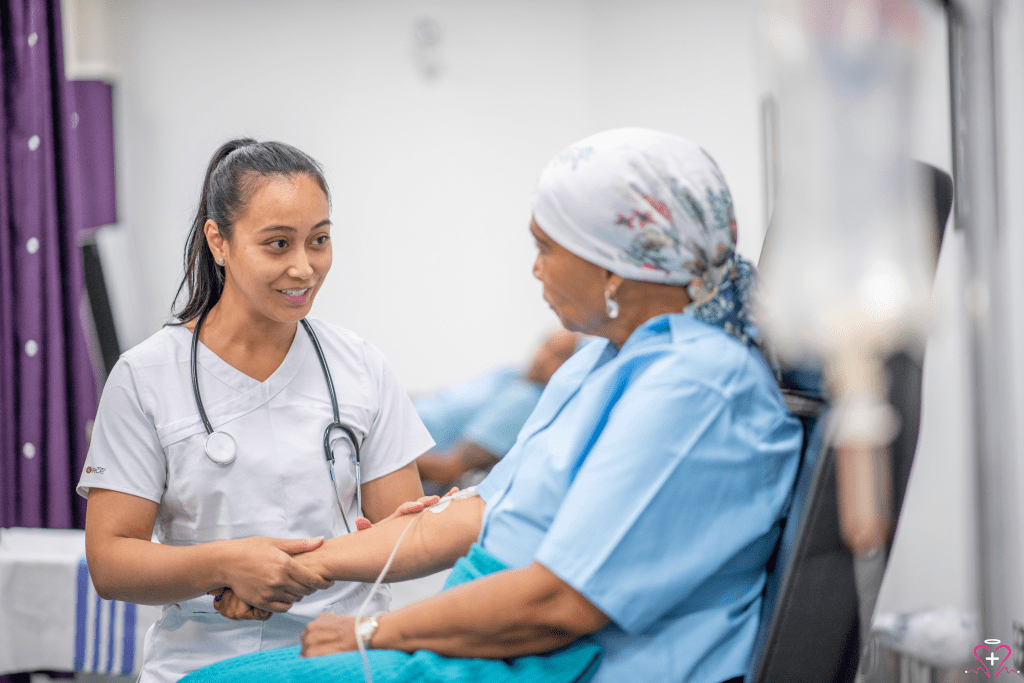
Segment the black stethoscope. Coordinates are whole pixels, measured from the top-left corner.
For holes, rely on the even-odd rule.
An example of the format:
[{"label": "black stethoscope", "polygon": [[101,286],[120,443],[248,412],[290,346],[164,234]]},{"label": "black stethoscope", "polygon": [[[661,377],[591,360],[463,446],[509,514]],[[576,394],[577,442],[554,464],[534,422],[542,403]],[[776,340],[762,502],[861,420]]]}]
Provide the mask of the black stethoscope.
[{"label": "black stethoscope", "polygon": [[[312,328],[305,318],[301,323],[314,346],[327,384],[333,413],[333,422],[327,426],[323,438],[324,453],[329,464],[330,474],[346,530],[351,532],[337,486],[335,471],[335,459],[331,448],[330,437],[333,430],[339,429],[346,435],[352,445],[355,468],[356,496],[358,513],[362,515],[361,486],[361,466],[359,442],[353,430],[341,422],[335,390],[328,366],[321,346]],[[206,455],[214,462],[221,465],[227,465],[234,461],[238,450],[233,437],[224,432],[214,431],[205,411],[198,384],[197,355],[200,329],[206,315],[204,312],[197,320],[193,334],[190,358],[192,387],[197,408],[208,435],[205,444]]]}]

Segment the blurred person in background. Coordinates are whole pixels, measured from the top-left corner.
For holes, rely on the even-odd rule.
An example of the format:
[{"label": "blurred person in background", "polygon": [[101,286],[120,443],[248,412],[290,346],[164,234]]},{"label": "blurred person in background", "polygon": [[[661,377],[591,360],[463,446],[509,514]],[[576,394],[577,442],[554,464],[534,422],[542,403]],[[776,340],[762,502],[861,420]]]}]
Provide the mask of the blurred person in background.
[{"label": "blurred person in background", "polygon": [[415,397],[412,402],[436,444],[432,450],[416,459],[426,493],[443,493],[454,485],[464,488],[478,483],[512,447],[519,432],[539,400],[544,387],[554,373],[576,350],[580,336],[564,330],[558,330],[547,336],[535,352],[526,371],[516,365],[500,367],[452,384],[439,391]]}]

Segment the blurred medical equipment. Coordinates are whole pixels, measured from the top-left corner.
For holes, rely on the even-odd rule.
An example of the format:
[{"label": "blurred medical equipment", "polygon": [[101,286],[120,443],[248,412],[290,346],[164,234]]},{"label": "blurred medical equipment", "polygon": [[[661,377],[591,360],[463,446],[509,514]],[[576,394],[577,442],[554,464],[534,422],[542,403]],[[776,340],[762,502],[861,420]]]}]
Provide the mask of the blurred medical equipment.
[{"label": "blurred medical equipment", "polygon": [[871,628],[874,638],[896,651],[919,661],[948,667],[955,666],[971,661],[973,650],[984,638],[973,615],[949,607],[910,614],[880,614],[875,617]]},{"label": "blurred medical equipment", "polygon": [[891,505],[889,445],[899,425],[885,397],[884,357],[924,334],[928,319],[929,281],[925,258],[929,248],[918,206],[913,200],[911,166],[909,161],[911,70],[916,31],[914,2],[773,0],[767,3],[767,38],[778,95],[779,176],[774,238],[780,259],[764,268],[767,331],[786,362],[798,362],[808,357],[823,358],[826,377],[834,398],[831,441],[837,448],[836,472],[843,539],[856,558],[863,579],[861,625],[869,624],[885,562],[884,547],[891,531]]},{"label": "blurred medical equipment", "polygon": [[1005,3],[994,0],[946,0],[950,48],[950,84],[953,143],[953,161],[956,189],[955,224],[964,232],[966,256],[966,304],[970,330],[974,464],[976,473],[978,586],[981,630],[986,638],[1014,644],[1014,669],[1024,668],[1022,602],[1020,583],[1021,556],[1018,531],[1023,510],[1018,506],[1020,473],[1014,428],[1019,419],[1014,408],[1013,345],[1018,345],[1010,330],[1012,288],[1007,258],[1019,259],[1008,234],[1013,222],[999,216],[1008,204],[1001,202],[1003,191],[1021,186],[1005,159],[1015,154],[1007,144],[1012,131],[1021,131],[1019,115],[1000,117],[1002,103],[1020,89],[1019,54],[1006,53],[1001,39],[1021,41],[1020,3]]},{"label": "blurred medical equipment", "polygon": [[417,513],[416,517],[408,524],[399,537],[389,557],[373,585],[369,593],[357,612],[355,618],[356,641],[361,657],[364,670],[364,678],[366,683],[372,683],[372,676],[366,651],[366,644],[372,637],[373,633],[376,629],[376,615],[369,617],[365,617],[365,610],[378,590],[394,559],[401,543],[411,527],[428,511],[434,514],[442,513],[453,501],[474,497],[478,495],[475,487],[469,487],[444,498],[438,503]]},{"label": "blurred medical equipment", "polygon": [[766,294],[766,328],[783,360],[796,364],[809,357],[822,359],[835,402],[831,440],[839,448],[837,470],[844,542],[861,558],[875,557],[889,538],[890,528],[887,449],[898,426],[884,395],[887,382],[882,365],[885,356],[923,337],[929,317],[930,271],[925,259],[931,248],[913,188],[913,173],[909,158],[912,56],[917,33],[914,2],[871,0],[770,0],[766,7],[766,33],[777,91],[779,176],[773,246],[779,258],[763,268]]},{"label": "blurred medical equipment", "polygon": [[[335,460],[331,443],[331,434],[336,429],[342,431],[351,444],[355,469],[355,487],[358,513],[362,515],[361,492],[361,467],[359,443],[353,429],[341,422],[336,393],[327,362],[317,336],[308,322],[302,318],[301,323],[314,346],[327,385],[333,412],[333,420],[324,431],[323,444],[325,456],[329,464],[330,475],[344,523],[347,532],[351,532],[338,489],[335,471]],[[236,456],[236,445],[234,439],[227,433],[213,430],[204,408],[199,388],[197,358],[200,328],[207,314],[205,313],[197,320],[193,334],[190,359],[192,389],[197,408],[208,435],[205,445],[206,454],[213,462],[223,465],[232,463]]]},{"label": "blurred medical equipment", "polygon": [[[909,156],[911,78],[917,27],[913,0],[768,0],[763,3],[764,32],[774,92],[771,168],[778,169],[770,249],[772,257],[762,267],[765,285],[765,328],[785,364],[794,367],[821,366],[831,405],[828,424],[810,409],[805,418],[807,445],[789,522],[783,533],[777,567],[768,581],[760,636],[747,681],[852,680],[869,629],[913,453],[920,400],[920,348],[927,327],[934,249]],[[901,429],[899,407],[891,405],[887,367],[895,363],[916,374],[916,391],[902,400],[913,402],[911,429]],[[794,633],[805,635],[814,623],[834,650],[822,653],[816,673],[791,671],[794,658],[805,661]],[[909,453],[899,449],[899,475],[894,477],[891,445],[904,433],[912,437]],[[811,371],[788,389],[814,394],[822,388]],[[838,582],[840,589],[812,606],[806,598],[822,591],[822,580]],[[853,556],[851,560],[826,545],[839,533]],[[846,633],[859,616],[860,635]],[[829,625],[814,617],[814,612],[827,613]],[[819,571],[830,563],[830,577]]]},{"label": "blurred medical equipment", "polygon": [[[854,680],[861,648],[857,587],[852,553],[842,544],[835,482],[836,452],[827,442],[827,405],[821,373],[813,367],[783,368],[782,389],[789,410],[800,417],[804,427],[804,446],[791,506],[767,578],[758,635],[746,678],[747,683],[798,683],[811,680],[844,683]],[[892,520],[898,521],[916,449],[921,405],[922,355],[917,349],[894,354],[884,362],[891,381],[886,397],[898,416],[899,430],[891,445],[892,465]],[[937,245],[941,243],[952,201],[952,179],[946,173],[924,164],[917,164],[923,186],[932,187],[931,210]],[[773,258],[773,231],[769,227],[762,264]]]}]

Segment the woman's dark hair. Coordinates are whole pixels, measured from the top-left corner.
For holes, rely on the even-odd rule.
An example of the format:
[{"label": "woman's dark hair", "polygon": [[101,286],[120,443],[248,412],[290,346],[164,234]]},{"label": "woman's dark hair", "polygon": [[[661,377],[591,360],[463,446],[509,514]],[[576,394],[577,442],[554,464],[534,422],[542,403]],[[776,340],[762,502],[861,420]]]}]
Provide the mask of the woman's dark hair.
[{"label": "woman's dark hair", "polygon": [[307,175],[316,181],[329,201],[331,196],[320,164],[295,147],[276,141],[259,142],[250,138],[239,138],[223,144],[212,156],[207,169],[196,214],[188,235],[184,255],[184,275],[174,298],[175,303],[187,288],[187,302],[180,308],[171,312],[179,326],[208,312],[220,298],[224,282],[224,269],[217,265],[205,238],[204,227],[208,219],[214,221],[225,240],[230,240],[234,222],[244,214],[249,201],[262,182],[273,176],[293,177],[297,175]]}]

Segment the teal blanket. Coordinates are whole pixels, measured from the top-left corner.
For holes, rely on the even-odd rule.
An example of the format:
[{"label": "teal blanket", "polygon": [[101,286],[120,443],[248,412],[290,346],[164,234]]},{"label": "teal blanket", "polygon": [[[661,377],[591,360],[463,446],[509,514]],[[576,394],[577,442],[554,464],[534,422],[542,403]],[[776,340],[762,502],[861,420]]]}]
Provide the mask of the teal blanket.
[{"label": "teal blanket", "polygon": [[[585,638],[566,647],[543,655],[525,656],[504,660],[450,658],[428,651],[418,651],[412,654],[388,650],[369,650],[368,655],[374,683],[474,683],[484,681],[491,683],[587,683],[596,672],[601,656],[601,646]],[[361,659],[358,651],[312,658],[299,658],[299,647],[250,654],[229,659],[198,670],[182,679],[182,683],[223,683],[241,681],[269,683],[329,680],[340,682],[362,682],[364,677]],[[491,555],[478,544],[474,544],[468,555],[456,563],[445,585],[445,589],[509,568]]]}]

